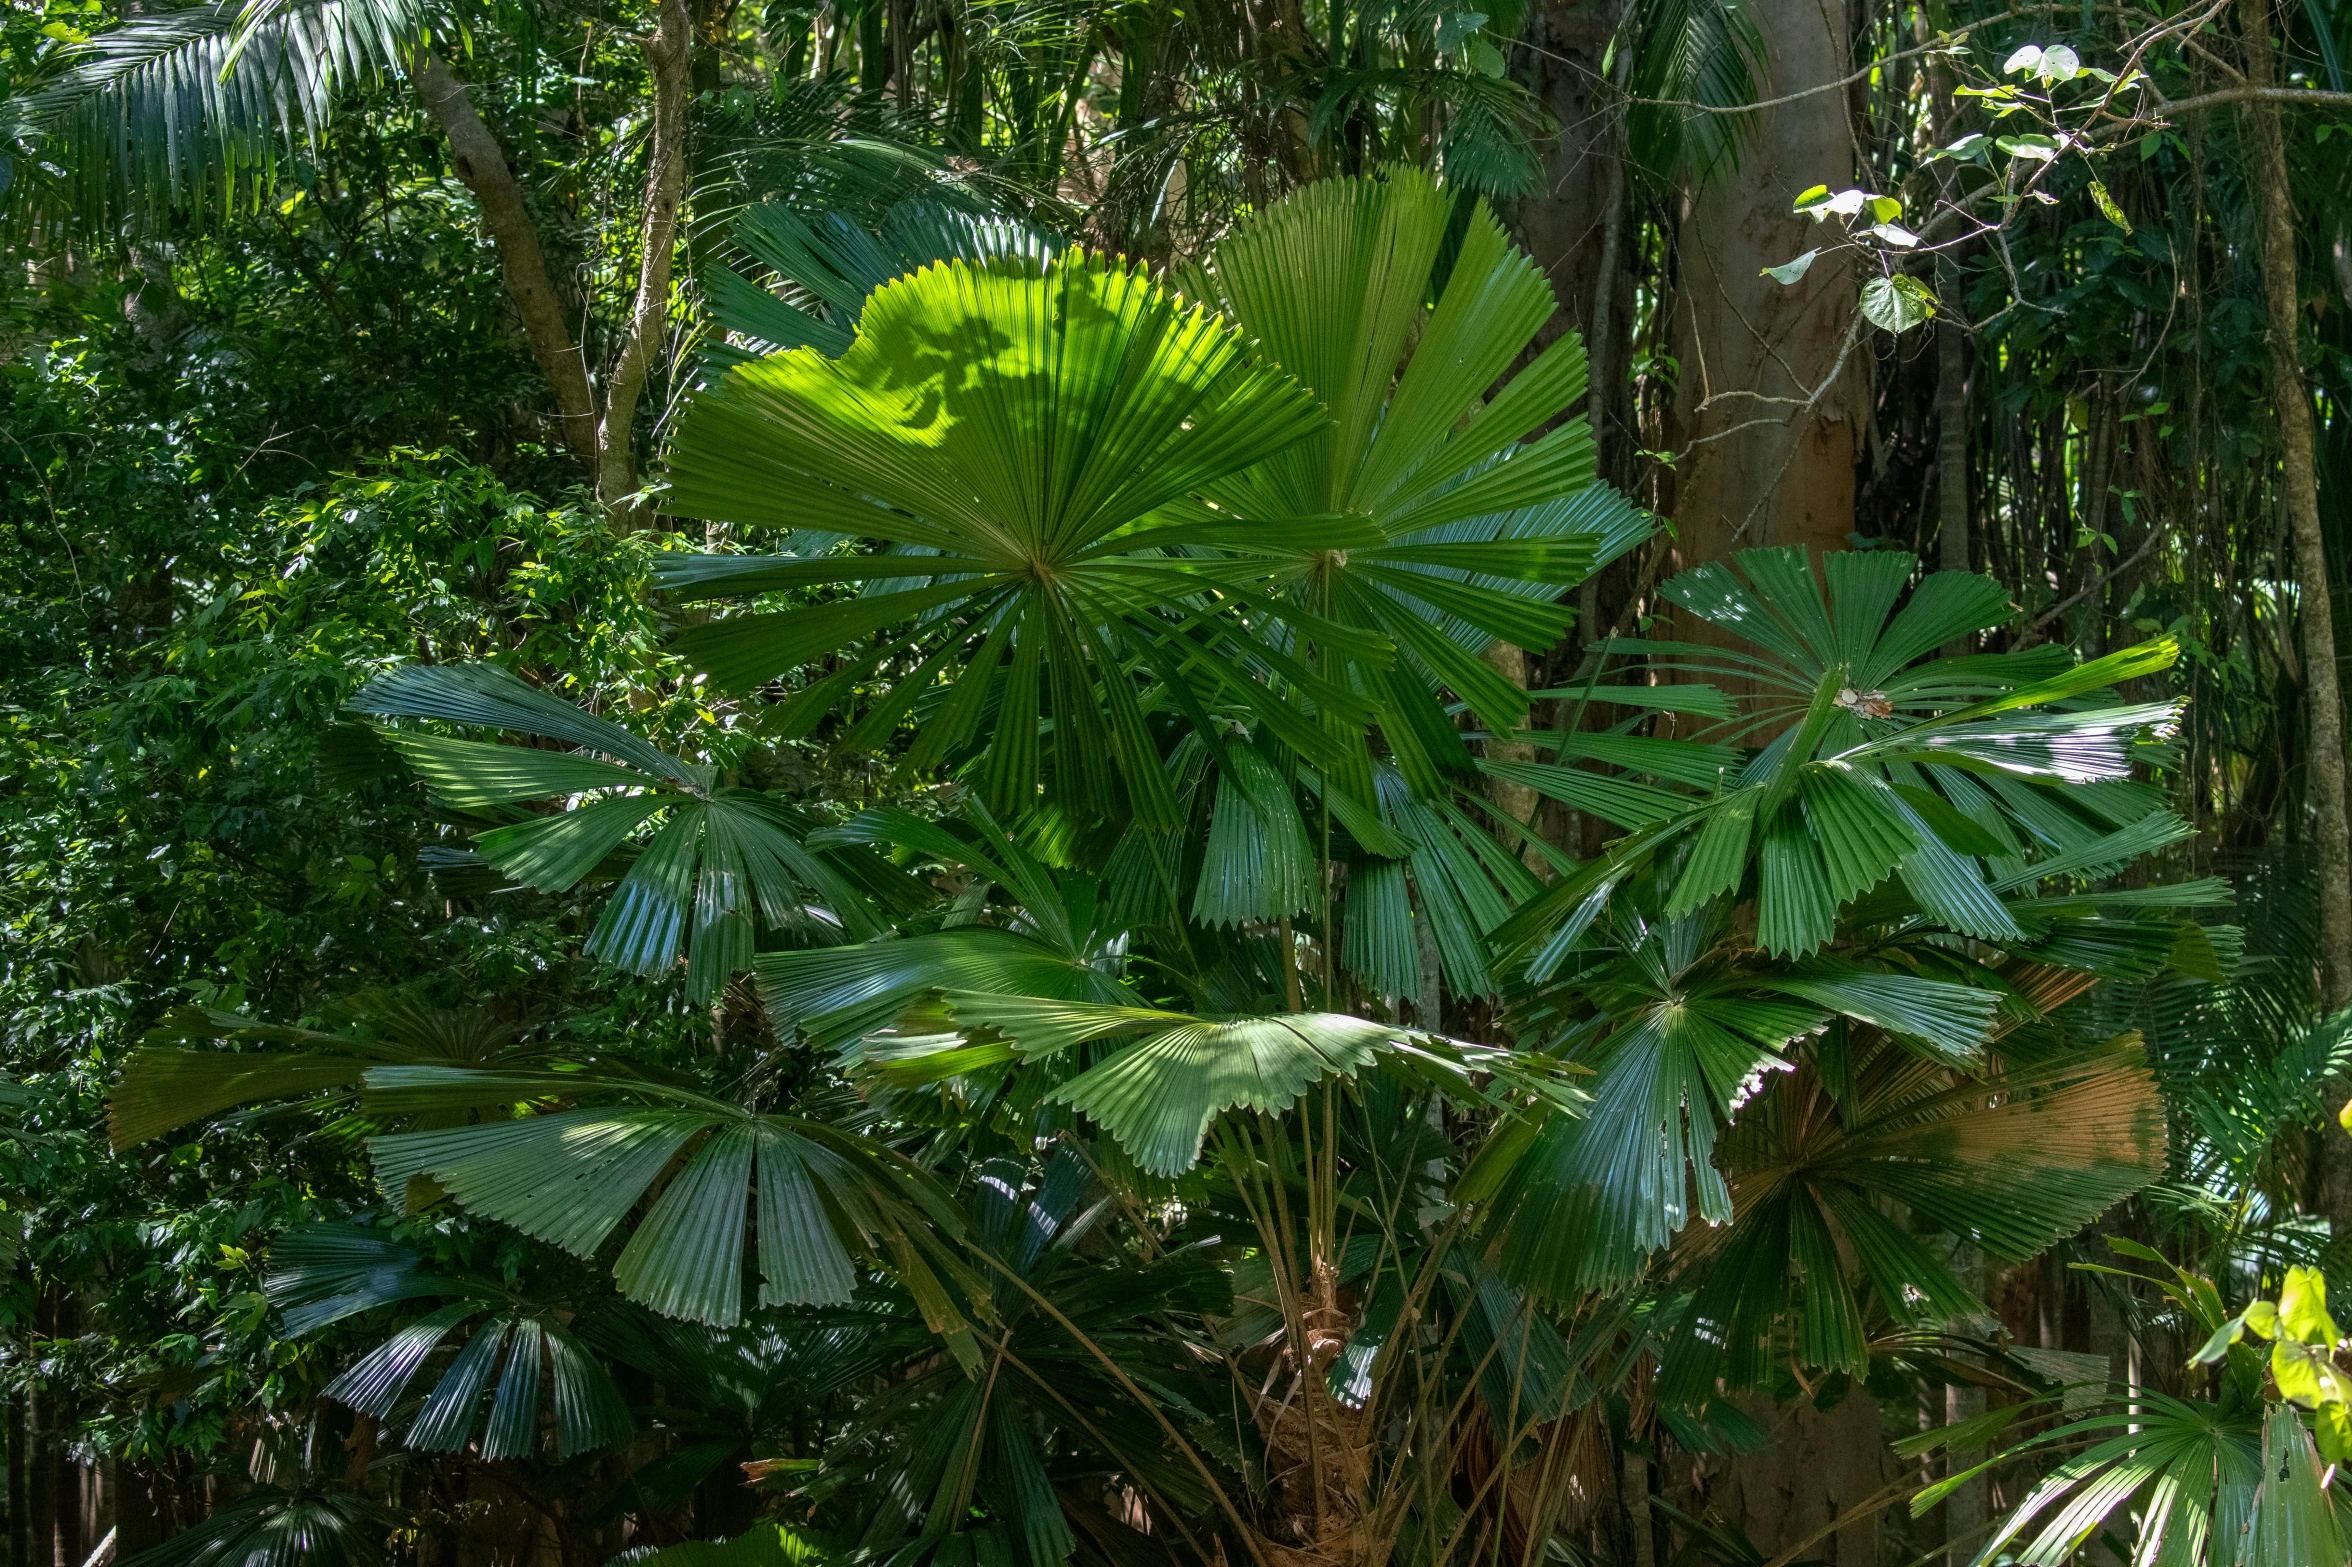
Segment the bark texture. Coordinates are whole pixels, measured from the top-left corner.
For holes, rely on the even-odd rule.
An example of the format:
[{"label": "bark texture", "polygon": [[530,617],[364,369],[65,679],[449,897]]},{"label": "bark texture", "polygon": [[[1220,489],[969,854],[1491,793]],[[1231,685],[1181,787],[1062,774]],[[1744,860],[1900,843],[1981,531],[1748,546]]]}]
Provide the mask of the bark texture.
[{"label": "bark texture", "polygon": [[1572,327],[1585,333],[1596,371],[1603,351],[1601,324],[1593,308],[1603,271],[1611,178],[1616,177],[1617,208],[1623,207],[1622,163],[1615,138],[1617,119],[1603,75],[1604,55],[1619,9],[1614,0],[1548,0],[1530,22],[1527,86],[1549,111],[1559,129],[1540,146],[1541,170],[1537,189],[1518,205],[1519,240],[1549,279],[1563,309],[1546,331],[1553,336]]},{"label": "bark texture", "polygon": [[497,142],[442,59],[428,55],[413,77],[421,99],[449,141],[454,171],[475,197],[500,258],[506,291],[520,318],[534,359],[557,397],[557,430],[567,450],[591,476],[598,473],[597,413],[583,350],[549,274],[544,250],[521,188]]},{"label": "bark texture", "polygon": [[646,384],[665,347],[674,260],[684,191],[686,105],[691,95],[695,25],[687,0],[662,0],[654,33],[641,41],[652,77],[653,97],[637,286],[600,405],[583,344],[555,287],[524,192],[495,137],[443,61],[429,56],[415,74],[416,89],[449,141],[455,172],[476,198],[500,258],[507,294],[522,322],[532,354],[556,396],[558,430],[564,445],[593,481],[599,499],[616,525],[627,529],[644,521],[643,509],[630,501],[637,489],[636,425]]},{"label": "bark texture", "polygon": [[1770,1557],[1793,1551],[1798,1559],[1845,1567],[1879,1567],[1880,1502],[1894,1473],[1876,1402],[1856,1386],[1824,1412],[1803,1397],[1784,1407],[1761,1400],[1749,1410],[1772,1430],[1772,1438],[1762,1449],[1730,1461],[1727,1474],[1711,1489],[1708,1502],[1725,1516],[1739,1521],[1751,1542]]},{"label": "bark texture", "polygon": [[1857,375],[1850,328],[1856,320],[1857,280],[1847,257],[1824,255],[1795,286],[1759,275],[1830,238],[1790,207],[1797,193],[1819,183],[1836,190],[1856,183],[1846,92],[1834,85],[1847,72],[1851,50],[1846,7],[1823,0],[1759,0],[1752,13],[1769,52],[1769,93],[1802,95],[1762,111],[1736,170],[1718,171],[1687,199],[1675,241],[1681,276],[1672,337],[1679,370],[1672,430],[1678,461],[1671,505],[1684,567],[1756,546],[1796,544],[1818,553],[1844,547],[1854,519]]},{"label": "bark texture", "polygon": [[[2352,1003],[2352,817],[2347,810],[2342,709],[2333,620],[2318,504],[2314,416],[2298,353],[2298,295],[2294,221],[2288,168],[2275,99],[2256,97],[2244,109],[2253,155],[2252,183],[2260,214],[2262,269],[2269,316],[2269,354],[2282,461],[2283,498],[2296,561],[2310,733],[2309,788],[2315,806],[2321,926],[2321,990],[2329,1011]],[[2271,12],[2268,0],[2240,0],[2247,85],[2258,91],[2274,88],[2276,68],[2269,32]],[[2331,1169],[2330,1210],[2339,1225],[2352,1218],[2352,1182]]]},{"label": "bark texture", "polygon": [[643,44],[653,81],[655,106],[651,130],[638,285],[626,334],[607,386],[604,415],[597,433],[597,489],[599,498],[618,521],[636,522],[639,509],[627,500],[636,490],[635,418],[646,380],[665,343],[672,273],[684,179],[685,114],[692,49],[692,19],[685,0],[663,0],[656,33]]}]

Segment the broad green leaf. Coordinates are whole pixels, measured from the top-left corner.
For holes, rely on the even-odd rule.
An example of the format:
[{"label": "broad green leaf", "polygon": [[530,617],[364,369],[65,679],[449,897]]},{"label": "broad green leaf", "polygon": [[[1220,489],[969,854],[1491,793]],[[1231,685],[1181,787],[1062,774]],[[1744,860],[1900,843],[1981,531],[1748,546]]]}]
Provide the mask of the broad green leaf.
[{"label": "broad green leaf", "polygon": [[[942,264],[883,285],[865,301],[856,341],[836,360],[805,348],[736,367],[686,409],[672,451],[672,510],[737,523],[812,527],[936,554],[934,585],[822,605],[817,612],[712,622],[680,640],[727,685],[743,687],[886,630],[891,637],[853,653],[853,668],[870,669],[891,649],[912,646],[932,670],[956,665],[956,693],[926,736],[942,755],[985,750],[991,804],[1013,817],[1033,809],[1041,779],[1081,809],[1102,810],[1128,794],[1145,818],[1174,825],[1156,750],[1138,708],[1137,661],[1202,682],[1202,692],[1263,714],[1278,698],[1220,645],[1246,635],[1195,559],[1170,548],[1186,536],[1185,496],[1318,430],[1327,419],[1292,378],[1258,361],[1228,326],[1165,291],[1145,272],[1072,250],[1040,270],[1026,263]],[[868,582],[905,564],[900,554],[831,556],[838,584]],[[981,734],[979,697],[1002,668],[1007,674],[993,735]],[[1170,604],[1193,604],[1196,622],[1163,613]]]},{"label": "broad green leaf", "polygon": [[[1476,656],[1497,639],[1534,651],[1555,643],[1569,622],[1557,602],[1572,585],[1648,536],[1650,520],[1598,481],[1591,432],[1583,417],[1563,418],[1585,391],[1585,350],[1573,332],[1535,348],[1556,307],[1549,284],[1482,202],[1466,209],[1424,173],[1395,167],[1375,178],[1319,180],[1236,227],[1184,281],[1231,316],[1332,411],[1324,431],[1210,487],[1220,507],[1252,524],[1308,515],[1363,519],[1372,536],[1336,549],[1307,539],[1287,544],[1278,525],[1227,546],[1268,560],[1281,592],[1317,622],[1298,625],[1334,682],[1372,696],[1394,761],[1421,794],[1438,793],[1441,773],[1468,773],[1472,759],[1439,701],[1449,689],[1496,729],[1517,726],[1529,700]],[[1397,667],[1383,668],[1350,650],[1347,638],[1396,647]],[[1453,249],[1442,289],[1434,287],[1440,255]],[[1341,792],[1368,794],[1359,774]]]},{"label": "broad green leaf", "polygon": [[2317,1268],[2298,1267],[2288,1268],[2278,1304],[2280,1322],[2286,1334],[2308,1343],[2332,1347],[2341,1336],[2326,1306],[2326,1282],[2324,1274]]},{"label": "broad green leaf", "polygon": [[1763,268],[1760,275],[1768,276],[1785,285],[1793,285],[1802,279],[1821,252],[1817,246],[1782,264]]},{"label": "broad green leaf", "polygon": [[1860,300],[1861,312],[1872,324],[1890,332],[1899,333],[1926,322],[1937,313],[1934,292],[1923,282],[1906,274],[1873,278],[1863,288]]}]

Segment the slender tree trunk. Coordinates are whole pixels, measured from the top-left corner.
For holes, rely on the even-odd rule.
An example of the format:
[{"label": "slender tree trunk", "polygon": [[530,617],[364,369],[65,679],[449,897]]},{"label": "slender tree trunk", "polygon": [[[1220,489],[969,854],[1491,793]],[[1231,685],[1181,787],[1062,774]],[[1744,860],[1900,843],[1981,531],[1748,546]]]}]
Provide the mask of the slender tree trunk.
[{"label": "slender tree trunk", "polygon": [[519,313],[532,355],[557,398],[557,429],[563,444],[588,475],[599,475],[596,407],[579,335],[573,330],[549,274],[544,251],[521,189],[492,133],[471,104],[464,89],[438,57],[428,56],[413,77],[419,94],[450,143],[454,172],[475,196],[500,257],[507,294]]},{"label": "slender tree trunk", "polygon": [[[1485,780],[1488,797],[1500,811],[1524,825],[1534,822],[1541,801],[1534,788],[1493,777]],[[1487,647],[1482,659],[1519,690],[1528,689],[1530,662],[1524,650],[1499,640]],[[1534,762],[1536,750],[1527,742],[1497,738],[1482,742],[1481,749],[1487,757],[1500,762]],[[1523,845],[1500,829],[1494,834],[1508,852],[1521,856],[1532,870],[1543,871],[1548,864],[1533,845]]]},{"label": "slender tree trunk", "polygon": [[[2314,415],[2298,357],[2298,302],[2294,215],[2282,132],[2275,103],[2256,99],[2242,106],[2254,153],[2249,181],[2259,207],[2262,269],[2269,314],[2269,357],[2281,452],[2284,501],[2296,563],[2309,721],[2308,786],[2315,805],[2321,934],[2321,993],[2329,1011],[2352,1004],[2352,818],[2347,811],[2343,721],[2332,611],[2318,502]],[[2240,0],[2247,84],[2259,90],[2275,86],[2269,0]],[[2352,1219],[2352,1203],[2330,1203],[2339,1224]],[[2329,1183],[2341,1191],[2352,1188],[2352,1179]]]},{"label": "slender tree trunk", "polygon": [[654,33],[642,42],[652,78],[654,99],[636,291],[600,411],[579,332],[573,330],[557,293],[524,193],[498,143],[444,62],[429,56],[414,77],[421,97],[450,142],[454,169],[476,198],[500,256],[507,292],[522,321],[533,356],[556,395],[560,439],[593,480],[598,497],[617,526],[630,529],[643,521],[642,510],[629,500],[637,489],[636,420],[646,383],[666,342],[673,267],[684,187],[686,105],[692,90],[694,20],[686,0],[662,0]]},{"label": "slender tree trunk", "polygon": [[[1516,228],[1521,242],[1549,280],[1563,308],[1545,330],[1545,341],[1572,328],[1584,331],[1596,388],[1601,387],[1606,324],[1595,294],[1604,275],[1611,174],[1617,178],[1617,208],[1623,205],[1622,171],[1602,68],[1619,8],[1616,0],[1547,0],[1531,20],[1524,76],[1530,92],[1544,105],[1559,128],[1539,144],[1538,188],[1518,204]],[[1592,409],[1596,435],[1602,426],[1597,398]]]},{"label": "slender tree trunk", "polygon": [[1647,1459],[1638,1453],[1628,1452],[1624,1457],[1622,1467],[1622,1484],[1627,1516],[1631,1567],[1655,1567],[1654,1525],[1651,1498],[1650,1466]]},{"label": "slender tree trunk", "polygon": [[[1983,1541],[1984,1528],[1989,1516],[1989,1489],[1986,1477],[1979,1476],[1957,1488],[1943,1506],[1947,1567],[1970,1567]],[[1946,1386],[1945,1425],[1957,1425],[1984,1415],[1986,1407],[1985,1389],[1955,1382]],[[1962,1242],[1954,1247],[1955,1272],[1975,1291],[1983,1294],[1987,1279],[1994,1276],[1987,1267],[1980,1247]],[[1982,1460],[1982,1452],[1972,1448],[1946,1454],[1947,1474],[1961,1474]],[[1995,1324],[1977,1319],[1956,1319],[1951,1325],[1953,1331],[1965,1334],[1989,1332]]]},{"label": "slender tree trunk", "polygon": [[656,33],[643,44],[652,76],[655,105],[648,164],[638,287],[625,339],[607,385],[605,410],[597,436],[597,492],[610,513],[625,526],[637,522],[639,509],[627,499],[637,489],[634,421],[648,374],[666,341],[672,268],[684,182],[685,111],[692,40],[691,17],[684,0],[663,0]]},{"label": "slender tree trunk", "polygon": [[[1935,254],[1934,275],[1938,298],[1936,399],[1938,564],[1942,570],[1971,570],[1968,398],[1968,343],[1959,255],[1946,247]],[[1934,137],[1942,145],[1955,139],[1956,100],[1950,67],[1941,56],[1929,55],[1925,69]],[[1950,203],[1957,195],[1952,163],[1939,164],[1941,198]],[[1923,7],[1915,13],[1916,37],[1928,43],[1928,17]],[[1946,650],[1957,654],[1967,651],[1964,641]]]},{"label": "slender tree trunk", "polygon": [[8,1400],[8,1494],[11,1567],[30,1567],[33,1555],[32,1548],[33,1532],[30,1514],[29,1475],[29,1423],[27,1417],[28,1396],[20,1392]]}]

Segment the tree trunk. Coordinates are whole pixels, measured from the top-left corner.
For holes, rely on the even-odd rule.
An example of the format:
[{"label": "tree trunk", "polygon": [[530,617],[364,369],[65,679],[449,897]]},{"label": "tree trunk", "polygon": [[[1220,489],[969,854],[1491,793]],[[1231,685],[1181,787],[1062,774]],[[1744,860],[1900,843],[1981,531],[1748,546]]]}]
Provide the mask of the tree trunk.
[{"label": "tree trunk", "polygon": [[654,108],[648,164],[638,287],[625,339],[608,382],[604,415],[597,433],[597,492],[608,511],[624,528],[638,523],[640,510],[628,500],[637,487],[634,419],[648,373],[666,341],[672,267],[684,184],[685,111],[692,40],[691,18],[684,0],[662,0],[657,31],[643,45],[653,82]]},{"label": "tree trunk", "polygon": [[[2343,725],[2332,611],[2318,503],[2314,417],[2298,354],[2298,297],[2294,221],[2287,163],[2276,103],[2256,99],[2243,105],[2254,156],[2250,182],[2260,210],[2262,269],[2269,314],[2269,355],[2281,451],[2283,497],[2295,553],[2309,718],[2308,786],[2315,805],[2321,928],[2321,994],[2330,1012],[2352,1003],[2352,820],[2347,811]],[[2247,84],[2258,91],[2275,86],[2269,0],[2240,0]],[[2352,1202],[2336,1200],[2329,1207],[2339,1225],[2352,1221]],[[2331,1199],[2352,1198],[2352,1180],[2332,1179]]]},{"label": "tree trunk", "polygon": [[[1546,341],[1574,327],[1585,334],[1597,389],[1601,384],[1605,328],[1594,305],[1604,270],[1611,178],[1615,175],[1618,207],[1624,205],[1620,139],[1604,83],[1603,64],[1618,9],[1613,0],[1547,0],[1530,24],[1527,86],[1554,119],[1559,129],[1539,145],[1540,172],[1536,191],[1518,204],[1518,238],[1551,283],[1563,310],[1546,329]],[[1593,421],[1597,436],[1602,426],[1596,399]]]},{"label": "tree trunk", "polygon": [[557,397],[557,433],[567,449],[590,477],[599,474],[596,409],[580,337],[572,328],[551,279],[541,243],[522,190],[494,137],[441,59],[428,55],[413,76],[418,93],[449,141],[454,171],[476,198],[500,258],[507,295],[519,314],[532,355]]},{"label": "tree trunk", "polygon": [[1745,147],[1736,172],[1720,172],[1687,197],[1675,241],[1681,275],[1672,341],[1680,369],[1671,439],[1678,454],[1672,501],[1680,565],[1688,566],[1761,545],[1801,545],[1815,554],[1845,547],[1854,523],[1855,414],[1861,377],[1853,366],[1858,282],[1848,253],[1822,257],[1795,286],[1759,275],[1832,237],[1790,210],[1796,194],[1818,183],[1836,190],[1854,184],[1854,144],[1842,87],[1851,54],[1846,8],[1796,0],[1760,0],[1751,14],[1770,51],[1770,95],[1805,94],[1758,113],[1755,139]]},{"label": "tree trunk", "polygon": [[[1939,568],[1949,571],[1971,571],[1968,399],[1968,343],[1959,255],[1954,248],[1937,251],[1933,268],[1939,308],[1936,326],[1937,372],[1935,411],[1937,426],[1936,484]],[[1940,145],[1956,139],[1956,98],[1950,65],[1939,55],[1929,55],[1925,67],[1934,137]],[[1939,192],[1947,204],[1959,197],[1952,162],[1940,163]],[[1923,8],[1915,14],[1916,35],[1921,43],[1929,43],[1927,14]],[[1945,650],[1954,656],[1969,651],[1964,639]]]},{"label": "tree trunk", "polygon": [[[1989,1483],[1981,1474],[1956,1488],[1942,1507],[1947,1567],[1971,1567],[1982,1541],[1989,1516]],[[1984,1388],[1953,1382],[1945,1388],[1945,1425],[1958,1425],[1982,1416],[1987,1408]],[[1987,1267],[1982,1249],[1965,1241],[1953,1247],[1954,1272],[1977,1294],[1988,1294],[1987,1282],[1998,1275]],[[1974,1447],[1946,1453],[1946,1475],[1959,1475],[1983,1460],[1983,1452]],[[1999,1325],[1989,1319],[1955,1318],[1948,1326],[1953,1333],[1966,1336],[1990,1336]]]},{"label": "tree trunk", "polygon": [[[1824,1412],[1804,1396],[1777,1409],[1759,1398],[1749,1411],[1772,1430],[1771,1440],[1760,1450],[1731,1459],[1707,1498],[1723,1515],[1738,1522],[1750,1541],[1769,1558],[1794,1549],[1799,1559],[1844,1567],[1879,1567],[1880,1513],[1864,1510],[1879,1497],[1894,1473],[1893,1459],[1880,1428],[1878,1404],[1856,1384]],[[1821,1532],[1842,1521],[1825,1539]]]},{"label": "tree trunk", "polygon": [[8,1494],[11,1567],[29,1567],[33,1559],[30,1484],[32,1476],[28,1467],[29,1445],[28,1396],[21,1391],[8,1400]]}]

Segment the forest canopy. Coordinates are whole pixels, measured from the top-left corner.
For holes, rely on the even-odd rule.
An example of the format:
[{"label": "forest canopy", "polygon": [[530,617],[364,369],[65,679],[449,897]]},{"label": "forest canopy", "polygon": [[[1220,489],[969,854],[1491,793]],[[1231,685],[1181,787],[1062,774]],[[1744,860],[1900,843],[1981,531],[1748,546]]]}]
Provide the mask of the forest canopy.
[{"label": "forest canopy", "polygon": [[2021,8],[1780,0],[1546,0],[1482,11],[1336,0],[199,0],[8,0],[0,53],[0,1404],[9,1567],[1902,1567],[2288,1567],[2351,1562],[2352,1353],[2328,1305],[2352,1297],[2352,856],[2339,624],[2352,543],[2352,16],[2342,0]]}]

